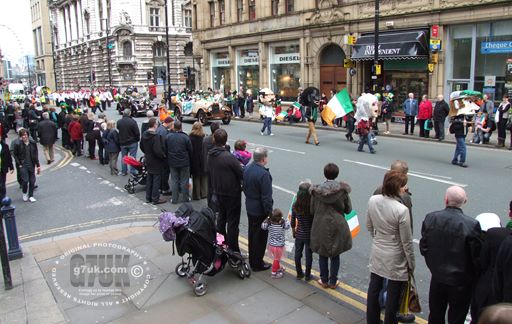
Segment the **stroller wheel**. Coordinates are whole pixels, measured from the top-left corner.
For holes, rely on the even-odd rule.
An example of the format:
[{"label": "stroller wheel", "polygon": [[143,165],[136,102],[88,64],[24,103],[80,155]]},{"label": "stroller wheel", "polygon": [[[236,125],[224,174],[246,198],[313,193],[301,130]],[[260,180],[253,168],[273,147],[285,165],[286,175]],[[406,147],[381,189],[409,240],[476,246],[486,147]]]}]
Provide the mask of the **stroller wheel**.
[{"label": "stroller wheel", "polygon": [[237,269],[238,265],[238,262],[230,258],[229,257],[228,262],[229,266],[233,269]]},{"label": "stroller wheel", "polygon": [[176,266],[176,267],[175,271],[178,276],[183,278],[183,277],[187,276],[187,274],[189,270],[188,264],[184,262],[181,263]]},{"label": "stroller wheel", "polygon": [[206,283],[202,281],[199,281],[194,284],[194,294],[199,297],[205,295],[207,291],[207,285]]},{"label": "stroller wheel", "polygon": [[238,274],[241,279],[245,279],[247,277],[246,272],[246,270],[243,264],[243,263],[239,265],[237,269]]},{"label": "stroller wheel", "polygon": [[245,277],[248,278],[250,277],[252,272],[248,263],[246,262],[242,262],[242,263],[241,267],[243,268],[245,273]]}]

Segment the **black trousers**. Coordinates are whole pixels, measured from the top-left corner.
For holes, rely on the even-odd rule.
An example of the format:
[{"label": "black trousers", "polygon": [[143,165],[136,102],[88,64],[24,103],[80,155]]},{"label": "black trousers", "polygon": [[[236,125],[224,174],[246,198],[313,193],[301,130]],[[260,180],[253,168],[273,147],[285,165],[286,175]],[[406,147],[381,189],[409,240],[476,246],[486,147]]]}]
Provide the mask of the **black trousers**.
[{"label": "black trousers", "polygon": [[444,139],[445,135],[444,131],[445,131],[444,127],[445,121],[445,119],[444,119],[440,121],[435,121],[434,119],[434,123],[435,137],[439,139]]},{"label": "black trousers", "polygon": [[4,199],[6,195],[6,173],[0,172],[0,201]]},{"label": "black trousers", "polygon": [[33,193],[36,180],[35,172],[35,168],[28,168],[24,166],[20,168],[22,181],[22,191],[25,195],[27,192],[29,197],[33,197]]},{"label": "black trousers", "polygon": [[444,324],[446,312],[448,307],[448,323],[453,324],[464,324],[469,309],[472,292],[472,288],[470,285],[464,286],[450,286],[439,282],[433,277],[430,284],[429,299],[430,314],[429,312],[429,324]]},{"label": "black trousers", "polygon": [[[380,311],[379,294],[383,286],[384,278],[371,272],[367,301],[367,324],[380,324]],[[406,283],[405,281],[396,281],[388,279],[384,324],[394,324],[398,323],[396,316],[400,305],[400,299],[403,288]]]},{"label": "black trousers", "polygon": [[166,192],[170,191],[169,180],[170,173],[170,169],[168,168],[166,168],[161,176],[161,180],[160,189],[162,191],[166,191]]},{"label": "black trousers", "polygon": [[498,139],[501,139],[504,143],[506,136],[506,128],[507,119],[500,119],[498,123],[497,124],[498,135]]},{"label": "black trousers", "polygon": [[410,115],[406,115],[405,118],[405,133],[408,134],[409,134],[409,123],[410,125],[410,134],[413,134],[414,132],[414,122],[415,116]]},{"label": "black trousers", "polygon": [[160,197],[159,188],[160,188],[161,176],[160,174],[153,174],[149,173],[147,174],[146,183],[146,201],[150,202],[154,202],[158,201]]},{"label": "black trousers", "polygon": [[267,217],[266,215],[261,215],[257,216],[248,214],[248,238],[249,260],[250,266],[253,268],[261,268],[264,264],[263,257],[264,257],[267,244],[268,235],[268,231],[262,229],[261,225]]},{"label": "black trousers", "polygon": [[243,118],[245,117],[245,99],[241,99],[243,100],[238,100],[238,103],[240,111],[240,117]]},{"label": "black trousers", "polygon": [[241,205],[241,197],[233,197],[220,195],[216,195],[218,207],[217,222],[217,232],[223,235],[228,246],[232,251],[238,252],[240,251],[238,242]]}]

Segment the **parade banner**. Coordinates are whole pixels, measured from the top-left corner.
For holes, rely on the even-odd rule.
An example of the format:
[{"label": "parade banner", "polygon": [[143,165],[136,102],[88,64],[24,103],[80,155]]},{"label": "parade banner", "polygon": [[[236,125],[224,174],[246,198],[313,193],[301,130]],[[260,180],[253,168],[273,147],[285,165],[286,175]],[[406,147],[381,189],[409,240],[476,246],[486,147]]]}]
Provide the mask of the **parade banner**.
[{"label": "parade banner", "polygon": [[340,118],[353,111],[353,106],[350,97],[346,88],[337,93],[327,104],[324,108],[321,114],[322,118],[326,122],[331,126],[333,126],[333,122],[335,118]]}]

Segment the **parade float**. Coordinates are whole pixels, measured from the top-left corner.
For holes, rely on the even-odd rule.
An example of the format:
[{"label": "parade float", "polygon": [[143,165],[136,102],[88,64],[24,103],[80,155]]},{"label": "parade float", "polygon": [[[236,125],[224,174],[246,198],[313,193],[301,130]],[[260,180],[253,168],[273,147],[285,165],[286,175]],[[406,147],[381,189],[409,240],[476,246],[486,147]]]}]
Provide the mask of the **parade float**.
[{"label": "parade float", "polygon": [[232,116],[232,108],[224,101],[224,97],[219,94],[213,95],[209,92],[200,92],[193,94],[188,94],[182,93],[170,98],[174,107],[174,115],[181,120],[184,119],[195,119],[204,125],[213,120],[221,120],[224,125],[228,125],[230,123]]}]

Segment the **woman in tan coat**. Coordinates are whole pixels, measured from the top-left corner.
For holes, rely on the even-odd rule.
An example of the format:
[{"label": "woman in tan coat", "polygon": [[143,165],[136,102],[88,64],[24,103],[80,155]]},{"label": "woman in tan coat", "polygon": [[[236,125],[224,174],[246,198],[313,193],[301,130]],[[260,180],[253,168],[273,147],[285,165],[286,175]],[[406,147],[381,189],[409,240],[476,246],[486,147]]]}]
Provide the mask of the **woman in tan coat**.
[{"label": "woman in tan coat", "polygon": [[368,202],[367,228],[373,239],[369,263],[369,268],[371,272],[367,303],[367,324],[380,323],[380,316],[379,293],[382,288],[384,279],[388,279],[386,307],[384,323],[397,323],[396,315],[399,308],[401,293],[405,284],[408,280],[408,273],[414,271],[415,262],[409,213],[408,209],[400,201],[400,196],[405,192],[407,183],[407,175],[397,171],[389,171],[385,175],[381,194],[372,196]]}]

